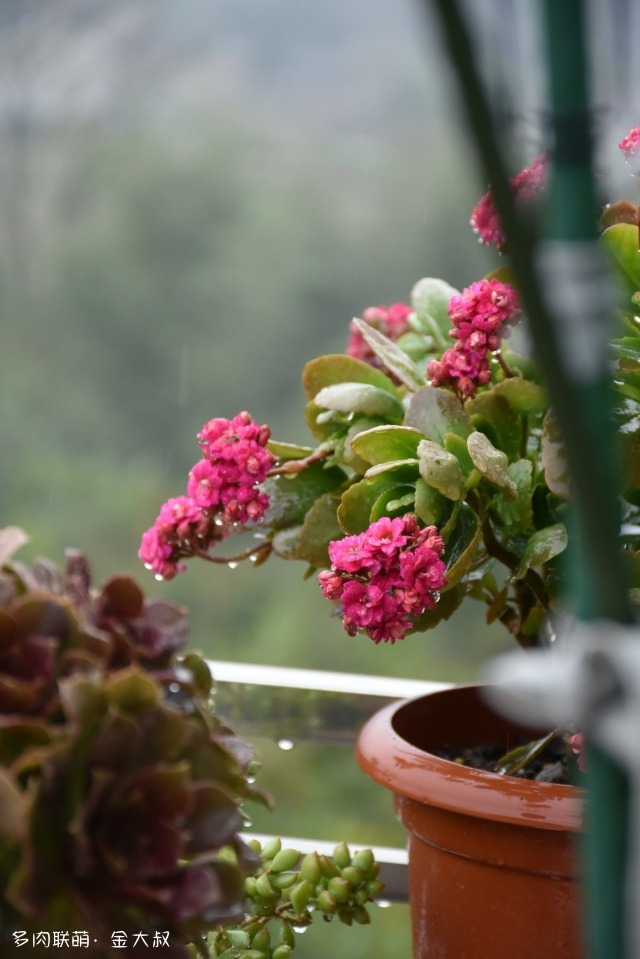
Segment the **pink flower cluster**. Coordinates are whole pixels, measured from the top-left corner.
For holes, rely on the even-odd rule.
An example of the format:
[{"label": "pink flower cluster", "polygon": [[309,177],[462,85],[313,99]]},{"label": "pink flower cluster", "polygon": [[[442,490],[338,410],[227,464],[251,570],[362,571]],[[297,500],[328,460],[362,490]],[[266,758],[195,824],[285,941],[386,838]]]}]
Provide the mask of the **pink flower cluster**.
[{"label": "pink flower cluster", "polygon": [[516,321],[520,314],[520,308],[517,292],[508,284],[494,278],[480,280],[472,284],[460,294],[452,297],[447,311],[455,327],[449,333],[458,342],[444,352],[439,360],[431,360],[426,370],[433,386],[450,386],[463,400],[475,395],[478,386],[486,385],[490,380],[491,376],[488,354],[499,350],[501,340],[509,334],[508,326]]},{"label": "pink flower cluster", "polygon": [[[470,222],[473,229],[479,236],[481,243],[488,245],[494,244],[499,252],[504,252],[506,245],[506,239],[492,193],[491,187],[476,205],[472,213]],[[532,164],[521,171],[509,181],[515,197],[518,202],[527,201],[540,192],[544,188],[547,171],[547,162],[545,156],[540,156]]]},{"label": "pink flower cluster", "polygon": [[570,747],[575,755],[578,767],[582,772],[586,772],[586,744],[584,735],[581,731],[570,736],[568,740]]},{"label": "pink flower cluster", "polygon": [[319,573],[318,579],[325,597],[341,603],[344,629],[353,637],[361,629],[376,643],[383,641],[395,643],[413,626],[412,617],[434,608],[438,592],[445,584],[445,564],[441,559],[443,542],[434,525],[421,530],[413,514],[393,519],[384,517],[370,525],[364,533],[343,538],[330,544],[329,551],[332,567]]},{"label": "pink flower cluster", "polygon": [[159,578],[170,579],[186,568],[182,559],[208,549],[216,541],[228,535],[230,527],[257,521],[262,517],[269,503],[269,497],[258,489],[276,459],[265,447],[270,435],[269,427],[255,424],[247,412],[242,412],[231,420],[216,418],[204,425],[198,436],[204,457],[190,472],[186,496],[170,499],[163,505],[155,522],[143,535],[138,556]]},{"label": "pink flower cluster", "polygon": [[[380,306],[370,307],[365,310],[361,318],[365,322],[395,342],[395,341],[408,330],[408,318],[412,311],[410,306],[401,302],[388,306]],[[347,354],[364,361],[374,366],[381,366],[378,358],[370,348],[359,330],[352,323],[350,327],[350,336],[346,350]]]},{"label": "pink flower cluster", "polygon": [[629,160],[640,150],[640,127],[633,127],[618,145],[626,159]]},{"label": "pink flower cluster", "polygon": [[222,513],[224,522],[242,524],[260,519],[264,514],[269,502],[268,496],[257,489],[275,462],[275,458],[265,447],[270,435],[269,427],[255,424],[247,412],[241,412],[231,421],[220,418],[213,419],[204,425],[198,437],[204,457],[190,472],[187,490],[189,496],[204,510]]}]

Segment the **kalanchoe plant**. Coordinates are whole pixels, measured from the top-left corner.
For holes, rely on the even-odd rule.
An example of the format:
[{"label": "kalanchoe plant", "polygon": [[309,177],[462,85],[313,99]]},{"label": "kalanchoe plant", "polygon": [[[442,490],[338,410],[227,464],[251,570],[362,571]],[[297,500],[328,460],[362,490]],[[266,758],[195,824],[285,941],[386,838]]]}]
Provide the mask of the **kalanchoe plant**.
[{"label": "kalanchoe plant", "polygon": [[[160,576],[173,577],[193,555],[219,564],[246,558],[262,563],[270,554],[305,562],[316,571],[324,596],[340,606],[346,633],[392,643],[449,619],[467,598],[485,602],[487,621],[500,620],[523,647],[539,645],[555,623],[563,576],[562,555],[567,545],[566,510],[570,493],[563,444],[538,371],[524,348],[509,348],[509,336],[523,315],[508,265],[458,291],[443,280],[427,277],[414,286],[409,303],[370,308],[352,322],[346,353],[319,357],[306,364],[302,377],[306,398],[305,418],[316,443],[308,448],[275,441],[244,412],[232,420],[214,419],[199,433],[204,459],[192,469],[186,496],[168,502],[141,543],[140,558]],[[624,525],[621,546],[627,554],[631,586],[640,587],[640,262],[637,207],[625,201],[608,205],[602,212],[601,239],[619,275],[621,291],[616,334],[610,345],[615,419],[625,466],[620,492]],[[490,189],[472,212],[471,223],[481,242],[509,252]],[[541,156],[511,181],[518,206],[534,205],[545,189],[546,159]],[[222,555],[220,541],[241,529],[261,537],[243,552]],[[640,146],[639,127],[619,143],[625,158],[632,161]]]}]

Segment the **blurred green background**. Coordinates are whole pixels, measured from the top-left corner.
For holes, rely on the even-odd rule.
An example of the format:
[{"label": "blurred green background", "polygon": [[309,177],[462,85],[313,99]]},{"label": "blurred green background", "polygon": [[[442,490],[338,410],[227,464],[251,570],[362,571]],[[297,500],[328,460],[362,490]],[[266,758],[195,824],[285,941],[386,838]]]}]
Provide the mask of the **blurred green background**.
[{"label": "blurred green background", "polygon": [[[302,416],[301,366],[319,353],[344,351],[350,318],[370,305],[408,299],[413,283],[423,275],[441,276],[461,288],[495,265],[468,228],[469,211],[484,188],[456,114],[452,85],[435,36],[410,0],[214,0],[0,0],[0,217],[0,315],[2,319],[0,453],[0,525],[21,525],[32,538],[23,558],[45,555],[60,561],[67,545],[86,550],[98,580],[115,570],[136,572],[148,589],[191,607],[193,646],[218,659],[452,680],[473,678],[478,662],[505,643],[500,633],[485,627],[480,607],[430,633],[387,648],[346,636],[304,568],[273,560],[260,569],[195,566],[172,583],[156,584],[136,558],[139,540],[165,499],[184,491],[187,472],[200,455],[194,436],[206,419],[247,410],[279,439],[310,442]],[[389,797],[358,772],[349,750],[301,744],[288,754],[260,739],[261,784],[273,792],[278,809],[254,816],[257,830],[348,840],[355,845],[403,843]],[[410,954],[406,907],[377,911],[372,927],[309,930],[296,953],[302,959],[372,956],[383,959]]]}]

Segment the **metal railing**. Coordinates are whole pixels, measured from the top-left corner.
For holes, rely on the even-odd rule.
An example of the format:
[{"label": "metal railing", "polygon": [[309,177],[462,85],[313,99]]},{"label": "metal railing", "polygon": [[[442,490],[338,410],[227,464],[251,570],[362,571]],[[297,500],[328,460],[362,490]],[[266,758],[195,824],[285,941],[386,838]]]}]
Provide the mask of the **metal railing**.
[{"label": "metal railing", "polygon": [[[215,683],[216,709],[246,738],[261,736],[287,746],[302,742],[311,742],[335,746],[354,746],[360,729],[371,715],[388,703],[449,687],[450,683],[421,681],[326,671],[287,668],[209,660]],[[373,845],[372,850],[381,866],[380,877],[385,884],[384,899],[389,902],[408,902],[407,849]],[[336,844],[307,837],[281,837],[286,845],[297,848],[304,853],[314,850],[329,855]],[[262,841],[269,837],[251,832],[251,836]]]}]

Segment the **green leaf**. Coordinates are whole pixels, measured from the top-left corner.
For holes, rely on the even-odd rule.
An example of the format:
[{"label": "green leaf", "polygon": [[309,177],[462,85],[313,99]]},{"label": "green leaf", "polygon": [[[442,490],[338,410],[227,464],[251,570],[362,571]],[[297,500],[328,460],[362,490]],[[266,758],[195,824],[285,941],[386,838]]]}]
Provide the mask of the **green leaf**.
[{"label": "green leaf", "polygon": [[426,377],[413,361],[397,344],[370,325],[358,318],[354,318],[353,324],[361,334],[369,346],[386,368],[390,370],[400,382],[413,392],[426,384]]},{"label": "green leaf", "polygon": [[298,473],[277,475],[266,479],[261,488],[269,497],[269,504],[264,519],[264,524],[274,530],[278,530],[301,523],[309,510],[320,496],[335,490],[346,480],[346,474],[337,467],[325,468],[321,462],[311,464]]},{"label": "green leaf", "polygon": [[426,386],[412,396],[404,420],[404,425],[419,431],[427,438],[444,445],[444,440],[447,433],[453,433],[466,439],[473,430],[472,422],[459,399],[449,391],[438,387]]},{"label": "green leaf", "polygon": [[303,459],[313,453],[313,448],[272,440],[268,440],[267,447],[270,452],[283,461],[287,461],[299,459]]},{"label": "green leaf", "polygon": [[390,473],[385,472],[373,477],[363,479],[353,484],[343,493],[337,515],[339,524],[345,533],[354,534],[365,531],[370,525],[373,506],[382,494],[398,485],[397,479]]},{"label": "green leaf", "polygon": [[533,465],[528,459],[521,459],[509,465],[508,474],[517,489],[517,496],[515,500],[508,501],[504,498],[497,499],[493,506],[505,527],[514,527],[520,530],[525,530],[533,524],[532,489]]},{"label": "green leaf", "polygon": [[465,477],[467,477],[476,470],[468,451],[466,441],[459,435],[452,433],[446,433],[444,439],[444,447],[447,451],[455,456]]},{"label": "green leaf", "polygon": [[497,761],[494,767],[493,771],[499,775],[513,775],[533,762],[558,735],[558,730],[554,730],[539,739],[517,747],[510,751]]},{"label": "green leaf", "polygon": [[515,411],[525,414],[537,414],[545,412],[548,407],[548,397],[544,388],[531,380],[520,376],[512,376],[493,386],[491,393],[506,399]]},{"label": "green leaf", "polygon": [[555,417],[551,409],[544,418],[541,442],[541,461],[547,486],[557,496],[564,499],[570,499],[570,481],[568,464],[563,440]]},{"label": "green leaf", "polygon": [[523,578],[528,569],[542,566],[547,562],[563,552],[566,548],[568,540],[566,528],[561,522],[550,527],[545,528],[533,534],[529,539],[525,547],[521,563],[513,577],[514,581]]},{"label": "green leaf", "polygon": [[366,471],[365,477],[370,478],[386,472],[394,472],[398,477],[401,475],[409,480],[417,478],[418,466],[418,459],[410,458],[408,459],[396,460],[380,463],[373,466]]},{"label": "green leaf", "polygon": [[291,558],[302,560],[317,568],[328,567],[330,563],[328,552],[328,546],[331,541],[342,538],[343,532],[338,522],[337,515],[337,508],[339,502],[333,494],[326,494],[319,497],[308,511],[298,532],[297,540]]},{"label": "green leaf", "polygon": [[425,277],[418,281],[413,288],[411,296],[411,302],[414,309],[418,328],[423,334],[432,336],[439,348],[443,350],[451,346],[449,331],[452,327],[452,322],[448,314],[448,308],[451,297],[460,292],[451,286],[443,280],[438,278]]},{"label": "green leaf", "polygon": [[449,620],[465,599],[467,592],[465,584],[457,583],[443,591],[433,610],[426,610],[421,616],[414,618],[414,626],[409,632],[425,632],[430,629],[434,628],[442,622]]},{"label": "green leaf", "polygon": [[605,230],[601,237],[601,241],[611,255],[621,277],[630,295],[640,289],[640,251],[638,247],[638,226],[626,223],[618,223]]},{"label": "green leaf", "polygon": [[399,516],[413,509],[415,500],[415,487],[402,484],[398,484],[384,491],[373,504],[370,515],[370,522],[374,522],[384,516]]},{"label": "green leaf", "polygon": [[401,402],[394,396],[385,390],[373,385],[354,382],[343,382],[338,384],[325,387],[318,392],[314,399],[314,403],[319,407],[345,413],[361,413],[381,416],[400,423],[403,419],[404,409]]},{"label": "green leaf", "polygon": [[415,512],[417,517],[426,525],[439,525],[444,513],[445,505],[445,499],[436,489],[426,483],[423,479],[419,478],[416,483],[415,492]]},{"label": "green leaf", "polygon": [[385,425],[372,428],[358,434],[352,441],[352,447],[359,457],[373,465],[379,463],[416,457],[418,444],[424,437],[419,431],[406,426],[396,425]]},{"label": "green leaf", "polygon": [[489,435],[494,445],[506,454],[508,461],[517,458],[520,451],[522,436],[522,424],[521,417],[510,404],[507,398],[500,395],[493,389],[478,394],[466,403],[466,408],[477,430]]},{"label": "green leaf", "polygon": [[463,497],[465,490],[465,484],[463,474],[456,456],[448,452],[437,443],[430,440],[421,440],[417,450],[419,458],[419,470],[421,478],[444,496],[452,500],[458,500]]},{"label": "green leaf", "polygon": [[397,389],[389,378],[382,372],[369,364],[345,354],[330,354],[311,360],[304,368],[302,375],[302,380],[307,400],[313,400],[319,391],[328,386],[346,382],[368,384],[375,386],[397,396]]},{"label": "green leaf", "polygon": [[505,453],[495,448],[487,436],[480,432],[473,432],[467,440],[467,446],[471,459],[476,467],[488,481],[502,489],[505,498],[515,499],[517,495],[517,489],[508,472],[508,459]]},{"label": "green leaf", "polygon": [[482,538],[479,519],[475,512],[465,504],[461,504],[453,529],[447,542],[443,558],[447,564],[446,575],[447,583],[446,590],[450,589],[458,583],[472,567],[475,561]]},{"label": "green leaf", "polygon": [[[353,446],[354,440],[374,428],[401,429],[401,427],[387,427],[380,417],[358,416],[349,426],[344,437],[342,448],[342,453],[338,452],[338,459],[357,473],[364,474],[372,461],[358,454],[357,447]],[[394,456],[389,456],[385,459],[397,458]]]}]

